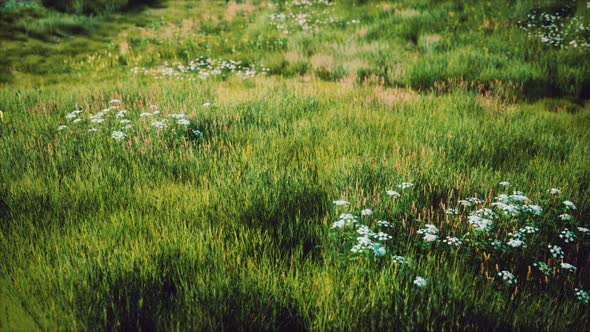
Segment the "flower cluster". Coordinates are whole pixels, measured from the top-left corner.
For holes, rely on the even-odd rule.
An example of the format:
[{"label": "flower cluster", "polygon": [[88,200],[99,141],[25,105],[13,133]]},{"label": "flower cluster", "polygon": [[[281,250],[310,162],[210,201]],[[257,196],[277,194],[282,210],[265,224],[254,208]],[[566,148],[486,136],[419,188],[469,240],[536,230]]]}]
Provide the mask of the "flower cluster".
[{"label": "flower cluster", "polygon": [[516,278],[511,272],[504,270],[502,272],[501,270],[498,274],[504,281],[510,285],[512,285],[516,283]]},{"label": "flower cluster", "polygon": [[203,80],[210,78],[223,78],[228,76],[234,74],[243,79],[251,78],[260,75],[267,75],[268,69],[254,64],[246,65],[239,61],[220,59],[213,59],[201,57],[186,64],[179,62],[170,63],[166,62],[162,65],[156,68],[143,68],[135,67],[131,70],[135,75],[140,74],[152,76],[157,79],[166,78],[196,80],[197,78]]},{"label": "flower cluster", "polygon": [[589,304],[590,302],[590,295],[588,291],[585,291],[581,289],[575,288],[575,293],[577,300],[585,304]]},{"label": "flower cluster", "polygon": [[[585,243],[586,236],[590,234],[590,229],[582,226],[562,228],[558,234],[565,246],[561,247],[553,243],[539,245],[538,241],[546,237],[545,241],[557,239],[552,237],[555,233],[555,223],[547,223],[546,220],[554,220],[559,213],[570,211],[573,215],[577,208],[572,201],[559,201],[556,193],[562,194],[558,188],[552,188],[546,192],[554,198],[544,202],[554,201],[545,210],[520,191],[498,195],[491,203],[476,197],[472,197],[459,200],[455,208],[447,208],[441,205],[444,218],[433,221],[417,228],[415,234],[419,234],[419,239],[413,243],[420,250],[446,250],[462,247],[456,254],[464,253],[483,257],[478,263],[484,273],[486,263],[490,266],[496,265],[496,279],[510,286],[515,286],[519,281],[526,282],[532,281],[542,283],[544,288],[553,279],[557,285],[563,282],[577,284],[577,267],[567,262],[566,258],[573,258],[573,243]],[[394,223],[383,220],[372,221],[370,216],[381,213],[366,208],[359,211],[360,218],[350,214],[341,214],[339,219],[332,224],[332,229],[338,229],[338,246],[345,244],[353,255],[367,254],[371,257],[391,255],[392,263],[399,265],[408,263],[408,258],[394,254],[400,248],[397,244],[400,238],[416,239],[412,235],[412,231],[421,220],[404,218],[404,222]],[[391,189],[385,192],[396,199],[411,192],[401,191],[410,188],[413,184],[405,182],[397,186],[402,194],[391,195]],[[510,271],[522,271],[526,265],[532,265],[541,277],[535,276],[530,268],[526,277],[514,274]],[[418,287],[425,287],[426,279],[417,276],[413,283]],[[350,207],[349,201],[333,201],[337,206]],[[570,226],[575,216],[567,214]],[[509,183],[500,183],[504,188],[509,187]],[[408,199],[399,200],[401,206]],[[562,209],[555,209],[561,203]],[[483,240],[484,235],[488,241]]]},{"label": "flower cluster", "polygon": [[426,224],[424,228],[418,230],[417,233],[423,235],[423,240],[427,242],[431,242],[435,241],[440,237],[437,235],[439,231],[436,226],[435,226],[431,224]]},{"label": "flower cluster", "polygon": [[[98,112],[94,113],[83,111],[78,108],[64,116],[69,125],[61,125],[56,129],[63,132],[67,129],[71,131],[86,131],[91,133],[108,132],[113,140],[118,141],[122,141],[128,138],[130,133],[137,133],[135,126],[151,127],[161,131],[162,130],[169,127],[174,130],[187,131],[192,124],[185,113],[171,113],[165,118],[161,113],[157,105],[149,105],[149,111],[142,112],[138,115],[125,109],[121,109],[121,101],[118,99],[114,99],[108,102],[109,106]],[[190,129],[195,137],[199,137],[203,135],[198,129]],[[135,117],[135,121],[131,119]]]},{"label": "flower cluster", "polygon": [[590,48],[590,25],[584,23],[581,17],[575,16],[571,17],[570,12],[571,8],[564,7],[552,12],[548,12],[538,9],[531,11],[525,19],[518,22],[522,29],[527,32],[529,36],[539,38],[543,43],[554,47],[565,48]]},{"label": "flower cluster", "polygon": [[[310,32],[319,31],[321,26],[336,24],[342,25],[347,24],[358,24],[360,20],[343,21],[334,15],[334,11],[331,7],[335,3],[324,0],[293,0],[275,12],[269,15],[270,23],[273,27],[281,31],[286,34],[296,31]],[[277,7],[274,5],[269,5],[273,8]]]}]

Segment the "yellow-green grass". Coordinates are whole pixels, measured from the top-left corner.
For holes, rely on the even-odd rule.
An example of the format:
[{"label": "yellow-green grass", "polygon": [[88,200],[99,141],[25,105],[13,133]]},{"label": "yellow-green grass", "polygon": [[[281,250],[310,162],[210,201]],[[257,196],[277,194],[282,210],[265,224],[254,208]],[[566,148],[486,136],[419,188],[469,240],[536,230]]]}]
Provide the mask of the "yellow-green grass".
[{"label": "yellow-green grass", "polygon": [[[580,93],[589,64],[579,60],[588,50],[551,49],[508,24],[512,18],[509,8],[487,9],[469,2],[461,10],[451,2],[343,3],[333,5],[333,15],[361,23],[324,25],[316,32],[294,31],[286,35],[270,25],[268,15],[277,10],[261,3],[169,2],[166,7],[130,14],[123,33],[107,34],[111,46],[64,57],[72,72],[16,74],[0,92],[0,329],[330,330],[561,329],[584,330],[589,307],[575,295],[575,288],[590,290],[589,236],[576,227],[589,227],[590,109]],[[544,209],[542,214],[498,218],[490,232],[478,232],[469,223],[459,200],[477,196],[488,208],[498,195],[519,190]],[[132,66],[154,68],[168,61],[188,62],[201,56],[269,67],[269,74],[245,78],[228,72],[202,81],[194,71],[179,75],[183,80],[132,73]],[[331,226],[341,213],[351,213],[373,229],[378,219],[394,222],[385,256],[351,253],[358,232]],[[507,241],[524,224],[539,227],[524,247],[491,250],[488,238]],[[459,248],[424,241],[418,231],[428,223],[438,227],[441,238],[455,235],[465,241]],[[547,244],[559,244],[566,252],[563,261],[576,265],[576,272],[566,272],[551,255]],[[568,59],[552,78],[539,61],[551,62]],[[532,263],[541,261],[556,267],[546,279]],[[506,269],[517,277],[516,284],[508,285],[497,273]],[[565,228],[576,232],[576,241],[568,244],[559,236]],[[111,106],[102,123],[92,123],[92,116]],[[178,124],[169,114],[186,114],[189,125]],[[515,17],[533,7],[532,3],[519,2]],[[393,263],[394,254],[409,258],[408,265]],[[499,45],[506,35],[524,44]],[[78,108],[80,123],[65,117]],[[454,207],[463,212],[454,218],[444,211]],[[147,28],[133,26],[134,20],[154,23]],[[164,129],[154,127],[152,122],[168,119]],[[404,181],[415,184],[404,191],[396,187]],[[112,137],[116,130],[127,134],[121,141]],[[420,276],[428,281],[420,288],[413,281]],[[431,26],[424,23],[434,17],[444,21]],[[561,88],[555,95],[544,89],[553,85]],[[399,200],[387,194],[388,190],[400,191]],[[527,54],[529,45],[536,45],[538,54]],[[348,200],[349,206],[335,206],[335,200]],[[560,86],[563,77],[573,77],[569,85]],[[573,201],[577,208],[568,210],[564,201]],[[490,21],[479,28],[478,15]],[[489,53],[478,51],[482,44],[490,45]],[[112,24],[97,20],[98,30]],[[572,215],[572,220],[559,219],[565,211]],[[541,90],[530,91],[529,79]],[[550,188],[560,188],[561,194],[551,195]],[[124,130],[123,118],[134,126]],[[115,116],[122,109],[128,110],[124,117]],[[360,216],[369,207],[372,216]]]}]

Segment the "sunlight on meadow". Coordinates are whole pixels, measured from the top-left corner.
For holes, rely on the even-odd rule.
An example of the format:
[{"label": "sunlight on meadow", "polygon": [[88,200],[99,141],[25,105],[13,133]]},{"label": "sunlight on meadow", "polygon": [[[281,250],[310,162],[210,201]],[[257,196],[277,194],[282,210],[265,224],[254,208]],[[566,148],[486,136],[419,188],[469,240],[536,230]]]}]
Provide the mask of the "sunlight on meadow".
[{"label": "sunlight on meadow", "polygon": [[590,1],[516,1],[509,4],[475,1],[430,1],[296,0],[278,1],[0,0],[0,330],[429,330],[586,330],[590,314],[590,104]]}]

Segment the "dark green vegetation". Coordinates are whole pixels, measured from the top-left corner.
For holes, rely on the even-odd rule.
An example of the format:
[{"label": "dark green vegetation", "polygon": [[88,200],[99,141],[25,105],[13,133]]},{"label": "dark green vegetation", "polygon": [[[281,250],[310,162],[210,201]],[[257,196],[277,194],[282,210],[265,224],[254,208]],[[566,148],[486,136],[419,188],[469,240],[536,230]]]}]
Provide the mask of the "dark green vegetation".
[{"label": "dark green vegetation", "polygon": [[[590,71],[588,31],[573,27],[588,26],[589,9],[586,2],[538,4],[534,1],[517,1],[505,6],[469,1],[409,1],[298,5],[291,4],[173,1],[132,11],[125,2],[109,9],[89,9],[82,0],[74,12],[63,13],[37,5],[2,4],[2,49],[3,83],[0,98],[0,329],[286,330],[509,329],[585,330],[590,317],[588,303],[575,290],[590,290],[590,235],[577,227],[590,228],[590,109],[587,103]],[[477,196],[487,208],[499,194],[522,190],[544,213],[497,218],[489,231],[475,229],[459,200]],[[375,230],[378,219],[394,223],[384,256],[349,251],[356,241],[357,231],[331,229],[341,213],[350,213]],[[459,247],[424,240],[417,230],[435,224],[442,240],[451,235],[464,241]],[[526,247],[507,244],[524,225],[538,228],[537,234],[527,234]],[[555,33],[538,13],[557,13],[567,29]],[[547,244],[561,246],[564,259],[555,259]],[[560,236],[565,228],[575,232],[575,241],[567,242]],[[505,270],[516,276],[511,285],[496,273]],[[306,22],[292,20],[290,14],[307,14]],[[409,264],[394,263],[393,255],[409,258]],[[533,264],[540,261],[551,268],[546,274]],[[186,114],[187,126],[169,115]],[[396,186],[407,180],[415,185],[403,191]],[[426,287],[414,285],[417,276],[427,279]],[[458,208],[459,216],[446,215],[446,208]],[[400,191],[400,199],[387,195],[388,189]],[[332,201],[344,199],[350,206],[336,206]],[[491,245],[489,239],[502,241],[503,247]],[[575,202],[576,209],[568,209],[565,200]],[[575,265],[571,273],[560,263]],[[359,216],[368,207],[374,214]],[[508,189],[498,184],[509,180]]]}]

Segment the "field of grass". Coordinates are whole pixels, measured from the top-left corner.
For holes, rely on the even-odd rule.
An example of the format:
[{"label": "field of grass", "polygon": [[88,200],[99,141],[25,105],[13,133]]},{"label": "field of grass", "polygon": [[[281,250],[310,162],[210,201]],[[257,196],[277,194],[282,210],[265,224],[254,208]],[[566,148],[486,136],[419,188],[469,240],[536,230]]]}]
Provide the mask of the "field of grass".
[{"label": "field of grass", "polygon": [[513,0],[503,4],[470,0],[331,1],[315,0],[241,2],[172,0],[131,8],[124,2],[100,2],[108,9],[88,9],[81,0],[77,12],[59,12],[34,1],[0,1],[0,250],[0,330],[473,330],[589,330],[590,306],[590,2]]}]

